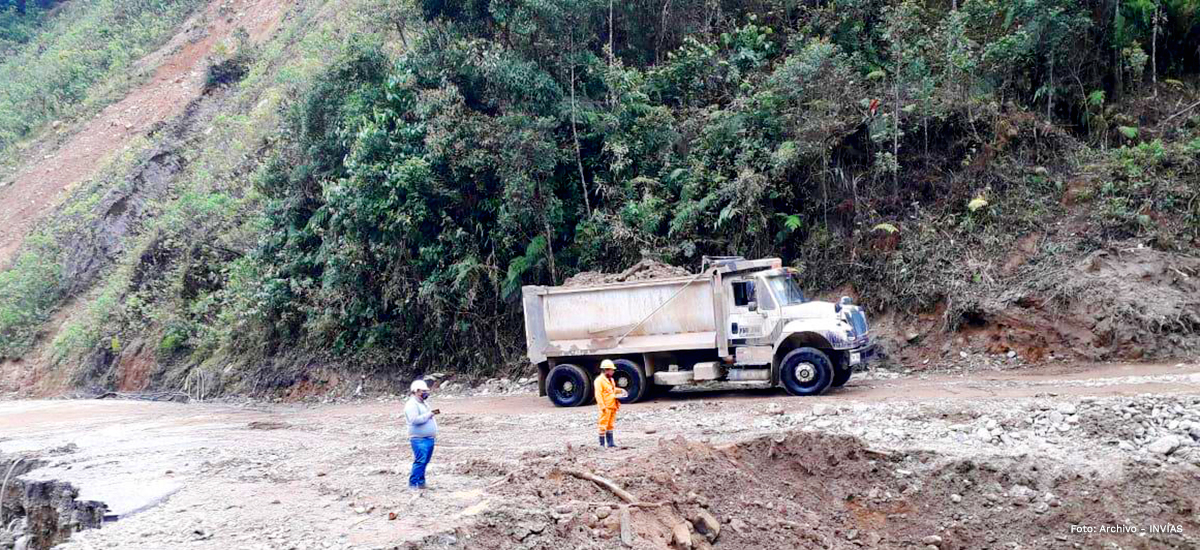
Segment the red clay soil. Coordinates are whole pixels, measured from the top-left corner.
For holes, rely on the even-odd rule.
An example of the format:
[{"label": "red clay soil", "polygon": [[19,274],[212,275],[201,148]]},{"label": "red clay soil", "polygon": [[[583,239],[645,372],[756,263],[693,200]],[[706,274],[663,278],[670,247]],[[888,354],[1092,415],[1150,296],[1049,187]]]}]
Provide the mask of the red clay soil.
[{"label": "red clay soil", "polygon": [[274,31],[288,3],[281,0],[214,0],[185,22],[176,36],[158,50],[138,62],[140,66],[157,67],[148,81],[133,90],[123,99],[105,108],[56,149],[39,147],[30,148],[36,153],[8,185],[0,186],[0,268],[7,265],[34,224],[63,199],[69,190],[95,175],[100,167],[138,136],[147,132],[155,125],[181,113],[188,103],[202,92],[210,55],[216,45],[232,36],[238,28],[245,28],[253,42],[261,41]]}]

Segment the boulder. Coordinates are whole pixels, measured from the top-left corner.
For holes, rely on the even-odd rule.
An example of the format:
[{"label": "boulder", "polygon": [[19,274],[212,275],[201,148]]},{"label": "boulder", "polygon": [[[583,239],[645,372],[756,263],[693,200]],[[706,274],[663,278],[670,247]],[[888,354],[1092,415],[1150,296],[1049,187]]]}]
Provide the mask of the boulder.
[{"label": "boulder", "polygon": [[1166,435],[1159,438],[1147,446],[1146,450],[1152,453],[1165,456],[1169,455],[1177,449],[1181,445],[1179,438],[1173,435]]}]

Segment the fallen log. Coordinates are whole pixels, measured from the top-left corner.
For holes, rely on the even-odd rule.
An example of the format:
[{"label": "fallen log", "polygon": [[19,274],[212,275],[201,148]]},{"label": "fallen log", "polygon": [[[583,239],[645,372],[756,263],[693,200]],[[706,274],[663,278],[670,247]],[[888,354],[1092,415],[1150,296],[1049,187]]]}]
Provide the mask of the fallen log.
[{"label": "fallen log", "polygon": [[636,497],[613,482],[609,480],[586,471],[569,469],[563,472],[575,477],[593,482],[617,496],[628,503],[633,504],[640,502]]}]

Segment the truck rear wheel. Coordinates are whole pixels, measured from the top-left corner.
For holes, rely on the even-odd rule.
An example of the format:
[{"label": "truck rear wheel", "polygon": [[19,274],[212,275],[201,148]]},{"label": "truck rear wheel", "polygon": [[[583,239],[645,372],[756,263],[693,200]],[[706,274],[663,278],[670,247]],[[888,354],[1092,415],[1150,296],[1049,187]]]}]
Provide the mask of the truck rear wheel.
[{"label": "truck rear wheel", "polygon": [[624,398],[620,398],[617,400],[623,404],[638,402],[647,394],[648,383],[643,370],[638,364],[626,359],[618,359],[614,361],[616,368],[613,381],[617,387],[625,390],[628,395]]},{"label": "truck rear wheel", "polygon": [[585,404],[592,393],[592,386],[590,378],[581,367],[570,364],[561,364],[554,367],[547,376],[546,389],[547,397],[558,407],[573,407]]},{"label": "truck rear wheel", "polygon": [[819,395],[831,386],[834,376],[834,371],[832,363],[826,354],[817,349],[808,347],[802,347],[789,352],[780,363],[780,379],[786,391],[792,395],[801,396]]}]

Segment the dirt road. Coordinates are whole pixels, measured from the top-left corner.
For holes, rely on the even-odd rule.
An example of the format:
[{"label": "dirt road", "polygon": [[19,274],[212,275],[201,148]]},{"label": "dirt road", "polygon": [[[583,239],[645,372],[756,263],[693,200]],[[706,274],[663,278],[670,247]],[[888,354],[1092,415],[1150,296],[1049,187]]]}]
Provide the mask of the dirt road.
[{"label": "dirt road", "polygon": [[[418,496],[405,489],[410,452],[396,396],[334,405],[182,404],[127,401],[14,401],[0,404],[0,466],[18,455],[47,462],[19,478],[25,483],[54,480],[79,487],[78,499],[105,502],[109,521],[100,528],[77,532],[63,548],[350,548],[435,547],[622,548],[622,520],[628,547],[666,548],[681,526],[693,548],[878,547],[899,548],[1052,547],[1196,547],[1200,542],[1200,364],[1191,364],[1078,366],[1022,372],[860,377],[841,390],[819,398],[792,398],[777,392],[714,392],[674,395],[621,408],[615,451],[594,449],[592,409],[558,409],[532,394],[478,397],[438,396],[440,437],[429,474],[432,489]],[[569,473],[588,470],[609,477],[652,506],[622,508],[614,495]],[[1110,524],[1134,528],[1133,533],[1075,532]],[[710,517],[722,531],[702,534]]]}]

